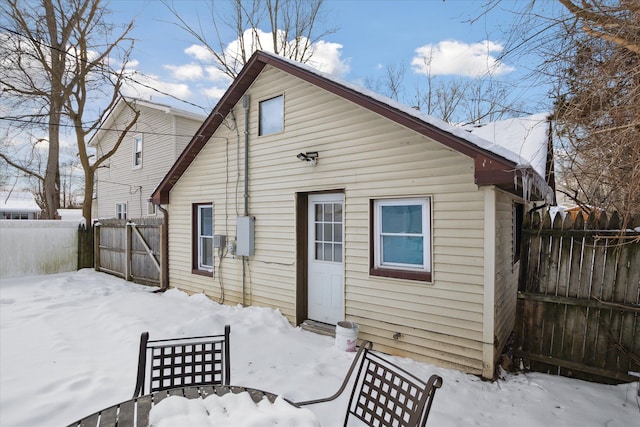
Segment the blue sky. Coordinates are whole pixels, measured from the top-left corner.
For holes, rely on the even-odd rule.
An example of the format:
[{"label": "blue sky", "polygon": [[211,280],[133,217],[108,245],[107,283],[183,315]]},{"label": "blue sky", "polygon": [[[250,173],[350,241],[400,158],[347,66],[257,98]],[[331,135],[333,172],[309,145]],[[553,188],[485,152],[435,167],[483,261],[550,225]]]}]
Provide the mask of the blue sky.
[{"label": "blue sky", "polygon": [[[506,42],[503,30],[508,30],[517,17],[510,9],[522,3],[515,0],[503,0],[501,5],[471,24],[469,20],[482,15],[484,0],[325,0],[325,27],[337,27],[336,32],[323,38],[325,49],[319,60],[322,70],[353,83],[364,85],[381,77],[386,66],[402,66],[405,70],[404,84],[408,91],[425,79],[418,66],[425,62],[419,53],[432,55],[432,73],[437,74],[439,79],[456,78],[473,78],[489,65],[493,66],[495,78],[522,83],[515,96],[526,99],[530,105],[546,98],[544,86],[532,88],[522,78],[539,59],[534,57],[526,58],[518,64],[511,62],[495,62]],[[229,82],[212,72],[198,56],[198,45],[194,38],[174,24],[176,19],[159,0],[111,0],[109,6],[114,12],[114,21],[119,23],[135,18],[136,26],[132,34],[136,39],[132,68],[139,72],[135,79],[143,79],[142,75],[149,77],[146,83],[174,96],[173,98],[154,93],[143,87],[130,88],[129,95],[141,97],[206,114],[215,104]],[[201,0],[174,0],[173,5],[187,22],[197,25],[198,15],[203,23],[207,22],[208,9]],[[233,43],[230,34],[225,43]],[[223,4],[225,0],[217,0],[217,4]],[[203,107],[200,111],[193,104]]]}]

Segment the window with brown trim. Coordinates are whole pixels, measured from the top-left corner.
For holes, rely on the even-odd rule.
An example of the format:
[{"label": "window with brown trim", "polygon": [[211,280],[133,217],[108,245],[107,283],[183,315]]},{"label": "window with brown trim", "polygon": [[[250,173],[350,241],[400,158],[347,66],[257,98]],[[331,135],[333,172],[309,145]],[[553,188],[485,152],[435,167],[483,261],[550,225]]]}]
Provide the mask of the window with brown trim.
[{"label": "window with brown trim", "polygon": [[431,205],[429,196],[420,198],[382,199],[371,201],[371,258],[370,275],[390,277],[413,280],[431,281]]},{"label": "window with brown trim", "polygon": [[213,275],[214,260],[213,253],[213,203],[194,203],[192,206],[192,272],[196,274]]}]

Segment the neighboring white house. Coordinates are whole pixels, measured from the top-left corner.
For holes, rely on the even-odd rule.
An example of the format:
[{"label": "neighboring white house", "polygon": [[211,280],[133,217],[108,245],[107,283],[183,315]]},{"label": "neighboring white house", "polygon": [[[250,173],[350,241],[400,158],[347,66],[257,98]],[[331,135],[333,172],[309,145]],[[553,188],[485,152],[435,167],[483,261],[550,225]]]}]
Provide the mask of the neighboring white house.
[{"label": "neighboring white house", "polygon": [[0,219],[11,219],[26,220],[39,219],[41,211],[41,209],[36,202],[33,193],[21,191],[0,191]]},{"label": "neighboring white house", "polygon": [[[151,194],[159,182],[175,161],[203,121],[205,116],[152,102],[135,99],[127,99],[141,113],[134,127],[130,130],[119,148],[96,173],[93,212],[93,218],[136,218],[156,215],[155,207],[149,201]],[[99,157],[112,148],[133,114],[124,101],[120,100],[102,123],[99,130],[90,140],[89,145],[97,150]]]},{"label": "neighboring white house", "polygon": [[[553,199],[552,185],[545,180],[548,146],[545,132],[504,134],[511,148],[498,144],[500,137],[478,136],[462,128],[455,127],[382,96],[334,78],[312,68],[264,51],[253,55],[154,192],[153,200],[168,209],[169,285],[190,292],[200,292],[224,303],[276,307],[295,325],[331,328],[342,320],[358,322],[360,338],[372,341],[378,350],[493,377],[496,361],[515,325],[521,224],[524,209],[534,201],[549,202]],[[546,116],[539,116],[536,129],[547,129]]]}]

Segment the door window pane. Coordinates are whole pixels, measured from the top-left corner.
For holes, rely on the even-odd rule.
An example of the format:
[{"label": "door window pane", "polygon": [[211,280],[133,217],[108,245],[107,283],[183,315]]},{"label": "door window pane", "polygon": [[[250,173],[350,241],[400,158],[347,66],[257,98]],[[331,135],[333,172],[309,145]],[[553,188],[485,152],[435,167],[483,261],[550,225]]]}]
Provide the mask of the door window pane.
[{"label": "door window pane", "polygon": [[334,211],[334,221],[337,222],[342,222],[342,204],[335,204],[333,205]]},{"label": "door window pane", "polygon": [[335,225],[334,223],[334,228],[333,241],[336,242],[342,242],[342,224],[336,223]]},{"label": "door window pane", "polygon": [[342,233],[343,228],[342,221],[342,203],[317,203],[314,208],[315,216],[314,214],[315,222],[314,226],[315,232],[315,260],[335,262],[342,262],[342,242],[343,238]]}]

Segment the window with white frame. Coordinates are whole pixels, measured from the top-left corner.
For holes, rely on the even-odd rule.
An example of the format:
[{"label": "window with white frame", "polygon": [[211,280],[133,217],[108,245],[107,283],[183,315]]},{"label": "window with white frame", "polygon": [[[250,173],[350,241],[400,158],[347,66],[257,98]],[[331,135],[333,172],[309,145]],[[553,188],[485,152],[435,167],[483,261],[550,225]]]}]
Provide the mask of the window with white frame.
[{"label": "window with white frame", "polygon": [[431,209],[429,196],[424,198],[384,199],[372,201],[372,263],[370,271],[372,275],[431,281]]},{"label": "window with white frame", "polygon": [[128,203],[125,202],[121,203],[116,203],[115,211],[115,215],[117,219],[126,219],[127,217],[127,204]]},{"label": "window with white frame", "polygon": [[149,201],[148,200],[147,207],[147,215],[152,216],[156,215],[157,213],[157,208],[155,204],[153,202]]},{"label": "window with white frame", "polygon": [[193,204],[194,243],[193,252],[193,268],[194,272],[209,274],[213,273],[213,205],[210,203]]},{"label": "window with white frame", "polygon": [[133,137],[133,169],[137,169],[142,167],[142,152],[143,140],[141,135]]},{"label": "window with white frame", "polygon": [[284,131],[283,130],[284,126],[284,96],[282,95],[259,102],[259,135],[266,135]]}]

